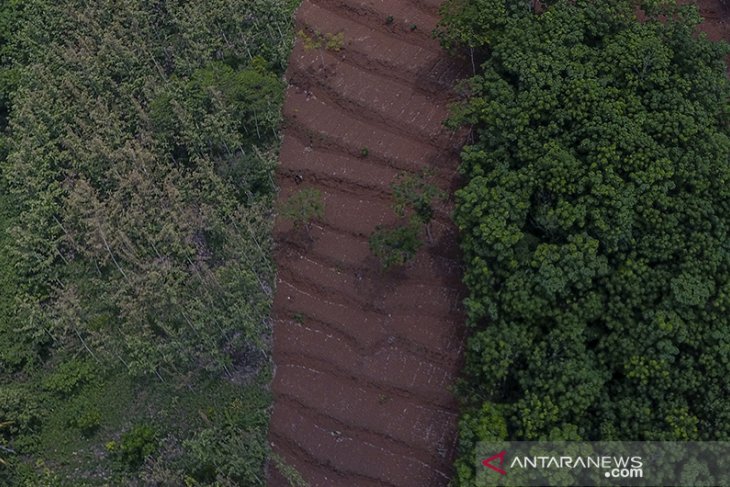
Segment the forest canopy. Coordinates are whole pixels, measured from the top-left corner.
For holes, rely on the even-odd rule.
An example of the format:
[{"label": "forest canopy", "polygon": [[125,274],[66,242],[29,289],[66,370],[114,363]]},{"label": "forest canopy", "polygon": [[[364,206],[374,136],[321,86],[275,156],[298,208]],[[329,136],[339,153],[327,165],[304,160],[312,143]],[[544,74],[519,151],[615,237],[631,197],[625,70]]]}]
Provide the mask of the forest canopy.
[{"label": "forest canopy", "polygon": [[450,0],[444,5],[440,36],[445,46],[474,60],[475,75],[464,84],[465,101],[456,107],[453,123],[472,126],[472,142],[463,149],[461,169],[466,184],[458,193],[457,223],[461,231],[469,295],[465,302],[471,334],[461,392],[464,399],[460,431],[461,456],[457,465],[460,485],[471,485],[477,441],[505,439],[538,440],[730,440],[730,186],[729,88],[724,61],[728,48],[697,33],[698,9],[666,2],[564,0],[545,2],[538,12],[529,8],[533,2],[502,0]]},{"label": "forest canopy", "polygon": [[[273,282],[270,228],[274,192],[272,172],[276,159],[285,65],[292,42],[291,23],[296,2],[221,0],[190,2],[12,0],[0,8],[0,119],[3,123],[2,154],[2,222],[0,346],[0,422],[8,426],[1,430],[0,483],[59,484],[66,482],[131,482],[133,478],[170,485],[261,485],[267,456],[269,311]],[[104,461],[77,457],[74,448],[104,452]]]}]

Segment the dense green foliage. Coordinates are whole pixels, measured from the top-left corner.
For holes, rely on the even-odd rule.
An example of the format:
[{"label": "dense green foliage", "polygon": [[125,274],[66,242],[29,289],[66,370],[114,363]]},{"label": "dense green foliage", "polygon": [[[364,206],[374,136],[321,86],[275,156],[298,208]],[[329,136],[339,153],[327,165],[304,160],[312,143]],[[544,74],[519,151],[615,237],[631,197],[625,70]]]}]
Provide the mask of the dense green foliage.
[{"label": "dense green foliage", "polygon": [[446,46],[475,49],[479,72],[465,84],[466,101],[458,107],[455,122],[472,124],[476,141],[463,150],[461,170],[467,183],[458,193],[457,223],[462,233],[469,296],[465,303],[471,328],[465,373],[459,481],[468,486],[473,474],[474,446],[481,439],[730,440],[730,187],[729,88],[724,61],[727,45],[712,43],[695,31],[699,18],[695,8],[643,3],[646,21],[636,20],[637,1],[555,1],[540,13],[531,12],[521,0],[452,0],[445,5],[441,36]]},{"label": "dense green foliage", "polygon": [[[170,485],[261,485],[267,454],[267,342],[273,271],[269,256],[273,182],[283,88],[282,76],[292,39],[291,18],[296,1],[258,0],[81,2],[77,0],[12,0],[0,6],[0,120],[3,124],[0,211],[0,422],[12,422],[0,431],[0,444],[14,451],[6,469],[0,466],[0,483],[82,484],[159,475]],[[181,402],[199,403],[194,389],[207,390],[211,410],[236,409],[201,421],[199,411],[183,409]],[[103,458],[78,456],[75,450],[96,451],[109,440],[117,443]],[[134,403],[153,395],[158,400],[142,411]],[[215,463],[200,457],[215,454]]]}]

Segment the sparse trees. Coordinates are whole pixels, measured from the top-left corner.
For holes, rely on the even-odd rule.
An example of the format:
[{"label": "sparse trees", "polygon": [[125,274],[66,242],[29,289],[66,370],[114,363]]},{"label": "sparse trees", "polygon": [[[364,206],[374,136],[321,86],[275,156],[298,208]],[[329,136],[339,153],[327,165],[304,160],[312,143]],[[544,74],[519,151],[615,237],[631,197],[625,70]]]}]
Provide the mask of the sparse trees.
[{"label": "sparse trees", "polygon": [[445,198],[445,193],[431,182],[432,174],[429,170],[423,170],[417,173],[400,173],[391,184],[394,201],[393,209],[401,220],[399,224],[390,227],[378,226],[369,239],[370,248],[374,255],[378,258],[385,269],[405,264],[414,257],[422,244],[422,232],[426,232],[430,243],[432,240],[430,224],[434,216],[434,210],[433,206],[436,200]]}]

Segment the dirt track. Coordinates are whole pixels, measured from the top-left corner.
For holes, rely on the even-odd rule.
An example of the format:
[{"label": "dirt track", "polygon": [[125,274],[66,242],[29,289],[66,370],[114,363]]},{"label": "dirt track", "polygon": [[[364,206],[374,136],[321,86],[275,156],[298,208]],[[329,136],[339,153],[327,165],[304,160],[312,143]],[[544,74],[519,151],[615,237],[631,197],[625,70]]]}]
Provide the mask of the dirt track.
[{"label": "dirt track", "polygon": [[[455,453],[457,410],[450,388],[459,369],[463,341],[462,292],[455,230],[448,219],[449,205],[440,208],[433,228],[434,243],[426,247],[406,270],[384,273],[369,252],[367,238],[377,224],[394,222],[389,185],[398,173],[432,166],[443,189],[452,189],[462,138],[443,129],[452,82],[462,74],[430,36],[436,22],[437,0],[363,1],[304,0],[297,14],[298,27],[309,33],[345,33],[342,50],[304,49],[300,38],[291,56],[287,77],[290,84],[284,108],[286,122],[278,176],[282,200],[301,188],[314,186],[322,192],[326,208],[324,222],[313,226],[310,238],[280,220],[276,225],[278,281],[274,305],[275,402],[269,437],[276,451],[313,486],[415,486],[446,485]],[[270,485],[287,485],[272,468]]]},{"label": "dirt track", "polygon": [[[286,123],[277,179],[283,200],[302,187],[320,188],[327,206],[324,221],[312,229],[310,238],[281,220],[276,223],[278,282],[274,305],[275,401],[269,436],[275,451],[313,486],[445,486],[450,478],[456,443],[457,406],[450,391],[461,362],[463,338],[462,295],[455,230],[448,219],[449,207],[441,208],[434,229],[435,243],[429,246],[403,271],[384,274],[368,251],[367,238],[377,224],[393,222],[389,185],[398,172],[433,167],[442,188],[453,189],[461,137],[442,128],[453,82],[465,72],[446,57],[430,34],[436,23],[437,0],[304,0],[297,14],[298,27],[309,33],[344,33],[344,48],[338,52],[316,49],[305,50],[299,38],[292,54],[287,75],[290,84],[284,109]],[[728,9],[720,0],[698,1],[707,21],[702,27],[712,39],[729,39]],[[270,486],[289,485],[272,467]]]}]

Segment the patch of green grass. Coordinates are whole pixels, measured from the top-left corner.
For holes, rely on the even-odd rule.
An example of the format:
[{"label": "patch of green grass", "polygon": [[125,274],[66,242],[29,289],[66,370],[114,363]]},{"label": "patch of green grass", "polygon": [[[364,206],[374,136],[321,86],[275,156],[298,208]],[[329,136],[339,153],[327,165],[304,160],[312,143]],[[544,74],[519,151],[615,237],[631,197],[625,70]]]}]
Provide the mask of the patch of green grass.
[{"label": "patch of green grass", "polygon": [[256,485],[255,480],[263,469],[268,453],[266,438],[271,397],[267,386],[271,377],[267,366],[257,374],[240,383],[240,379],[202,378],[189,386],[162,382],[134,383],[125,370],[117,370],[102,376],[95,376],[74,393],[64,397],[43,388],[44,371],[39,371],[28,381],[45,413],[39,435],[33,438],[33,447],[14,459],[15,475],[3,485],[43,485],[46,479],[52,479],[51,486],[67,486],[125,485],[139,478],[143,469],[146,483],[170,478],[173,485],[184,485],[186,477],[202,484],[214,482],[219,472],[226,472],[241,485]]}]

